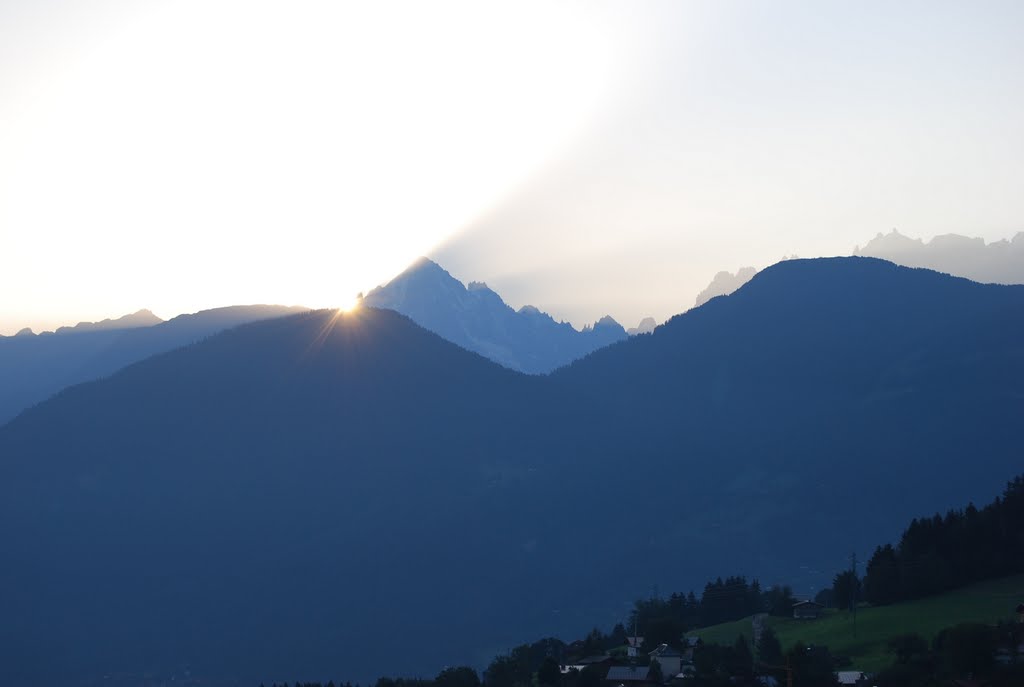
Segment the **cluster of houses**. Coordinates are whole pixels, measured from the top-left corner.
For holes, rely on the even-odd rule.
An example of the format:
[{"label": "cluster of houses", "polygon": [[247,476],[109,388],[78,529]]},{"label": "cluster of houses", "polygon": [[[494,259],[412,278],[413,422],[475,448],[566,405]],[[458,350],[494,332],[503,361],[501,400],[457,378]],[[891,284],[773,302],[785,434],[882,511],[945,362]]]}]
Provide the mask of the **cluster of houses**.
[{"label": "cluster of houses", "polygon": [[[604,654],[585,657],[561,666],[561,672],[581,671],[598,666],[604,675],[603,684],[607,687],[654,687],[694,675],[693,658],[694,649],[702,642],[698,637],[685,637],[682,641],[684,647],[681,651],[666,644],[661,644],[652,651],[647,652],[648,665],[638,665],[645,637],[639,636],[627,637],[626,657],[629,665],[618,665],[614,657],[609,654]],[[660,668],[660,680],[656,675]],[[658,668],[652,666],[656,661]]]},{"label": "cluster of houses", "polygon": [[[620,653],[618,659],[609,653],[581,657],[560,666],[562,673],[598,668],[603,675],[602,687],[659,687],[685,680],[696,673],[693,660],[694,650],[702,643],[700,637],[682,637],[679,649],[662,643],[650,652],[642,652],[644,636],[627,637],[626,662],[624,666]],[[808,600],[793,604],[793,619],[810,620],[819,618],[825,607],[821,604]],[[841,685],[861,686],[867,684],[868,676],[860,671],[842,671],[836,675]],[[757,680],[766,687],[774,687],[778,683],[774,678],[765,676]],[[642,653],[646,653],[647,659],[646,664],[642,664]]]},{"label": "cluster of houses", "polygon": [[[682,637],[679,649],[663,643],[648,652],[642,652],[645,637],[639,636],[627,637],[625,665],[620,652],[617,657],[607,653],[582,657],[560,666],[563,674],[597,668],[603,676],[602,687],[660,687],[664,685],[679,684],[696,673],[693,661],[695,649],[703,643],[699,637]],[[835,673],[837,682],[845,687],[866,687],[871,684],[871,674],[855,670],[845,670]],[[814,620],[820,617],[825,607],[813,601],[807,600],[793,604],[793,618],[800,620]],[[1000,646],[994,659],[998,664],[1008,665],[1019,662],[1024,656],[1024,641],[1016,646]],[[763,676],[756,679],[764,687],[777,687],[778,683],[773,677]],[[1019,622],[1024,623],[1024,603],[1016,606]],[[647,661],[643,666],[643,653],[646,653]]]}]

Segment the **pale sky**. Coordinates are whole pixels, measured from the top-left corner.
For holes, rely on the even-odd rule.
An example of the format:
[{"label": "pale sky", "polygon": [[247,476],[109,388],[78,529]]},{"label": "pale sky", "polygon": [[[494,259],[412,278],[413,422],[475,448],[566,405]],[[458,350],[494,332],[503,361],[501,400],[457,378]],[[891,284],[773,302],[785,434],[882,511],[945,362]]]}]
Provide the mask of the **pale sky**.
[{"label": "pale sky", "polygon": [[635,2],[328,2],[7,0],[0,4],[0,334],[101,319],[148,307],[162,317],[230,304],[267,303],[343,306],[425,253],[463,280],[485,280],[515,307],[530,303],[581,326],[607,313],[629,327],[646,314],[661,319],[686,309],[718,270],[769,265],[785,255],[846,255],[882,230],[923,238],[953,232],[999,241],[1024,227],[1024,3]]}]

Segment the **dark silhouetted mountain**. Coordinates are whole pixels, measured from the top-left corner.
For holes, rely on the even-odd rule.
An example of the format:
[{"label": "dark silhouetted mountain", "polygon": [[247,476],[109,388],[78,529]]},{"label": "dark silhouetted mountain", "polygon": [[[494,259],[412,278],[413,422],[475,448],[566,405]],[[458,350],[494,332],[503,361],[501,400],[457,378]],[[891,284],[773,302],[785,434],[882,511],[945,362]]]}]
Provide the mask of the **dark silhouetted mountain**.
[{"label": "dark silhouetted mountain", "polygon": [[23,409],[41,401],[68,386],[106,376],[127,365],[155,354],[188,344],[239,324],[298,312],[306,309],[277,306],[254,305],[220,308],[177,317],[165,322],[146,310],[114,320],[105,320],[99,323],[81,323],[74,327],[62,327],[50,335],[24,336],[25,330],[12,337],[0,337],[0,425],[8,421]]},{"label": "dark silhouetted mountain", "polygon": [[952,234],[937,236],[927,242],[902,235],[894,229],[890,234],[879,234],[862,248],[855,248],[855,255],[881,258],[899,264],[914,267],[922,267],[984,283],[1024,284],[1024,232],[1018,233],[1011,239],[986,244],[983,239]]},{"label": "dark silhouetted mountain", "polygon": [[363,301],[366,306],[393,310],[405,315],[428,330],[468,350],[476,352],[508,368],[532,374],[546,373],[584,356],[597,349],[626,338],[626,331],[610,317],[603,318],[593,326],[577,331],[570,323],[558,322],[533,306],[525,306],[517,312],[507,305],[499,295],[480,282],[470,282],[467,288],[434,262],[422,257],[408,269],[387,284],[371,291]]},{"label": "dark silhouetted mountain", "polygon": [[149,310],[143,309],[116,319],[106,319],[99,322],[81,322],[72,327],[66,326],[58,328],[54,333],[61,334],[79,333],[90,331],[125,329],[154,326],[164,321]]},{"label": "dark silhouetted mountain", "polygon": [[432,675],[444,665],[484,664],[500,650],[539,636],[574,637],[625,618],[630,602],[651,589],[687,590],[726,573],[794,584],[802,595],[830,581],[854,549],[864,557],[920,513],[991,500],[1020,468],[1019,421],[1024,411],[1024,287],[983,285],[870,258],[788,261],[763,270],[741,289],[674,318],[651,333],[611,345],[547,376],[520,375],[445,341],[393,312],[366,308],[345,316],[321,311],[249,324],[129,366],[109,378],[67,389],[0,428],[0,590],[0,684],[66,684],[117,671],[142,673],[189,665],[195,674],[250,683],[338,677],[366,682],[381,674]]},{"label": "dark silhouetted mountain", "polygon": [[695,307],[699,307],[713,298],[718,296],[731,294],[750,280],[758,271],[753,267],[745,267],[738,270],[735,274],[725,271],[718,272],[708,286],[696,296]]},{"label": "dark silhouetted mountain", "polygon": [[657,322],[651,317],[645,317],[640,322],[637,327],[627,329],[627,334],[630,336],[634,336],[638,334],[644,334],[652,332],[657,326]]}]

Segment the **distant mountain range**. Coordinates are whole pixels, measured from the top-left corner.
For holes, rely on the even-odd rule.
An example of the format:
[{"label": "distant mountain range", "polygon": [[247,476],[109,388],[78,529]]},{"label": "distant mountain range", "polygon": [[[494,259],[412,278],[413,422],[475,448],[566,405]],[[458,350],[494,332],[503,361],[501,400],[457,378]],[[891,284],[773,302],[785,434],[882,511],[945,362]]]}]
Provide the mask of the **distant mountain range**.
[{"label": "distant mountain range", "polygon": [[0,615],[0,684],[68,684],[99,675],[191,668],[193,674],[246,683],[337,677],[368,682],[380,674],[431,675],[450,662],[480,665],[508,646],[539,636],[571,636],[624,619],[631,601],[652,589],[689,589],[717,575],[734,573],[811,585],[826,584],[850,555],[893,537],[911,516],[993,498],[1020,468],[1019,421],[1024,411],[1024,288],[985,285],[863,257],[784,262],[763,270],[731,296],[716,298],[644,335],[621,340],[546,376],[521,375],[453,345],[396,313],[367,307],[346,315],[323,310],[247,324],[135,364],[105,379],[69,388],[0,428],[0,589],[7,590]]},{"label": "distant mountain range", "polygon": [[[580,331],[528,305],[516,312],[483,283],[471,282],[468,288],[425,257],[390,282],[369,292],[362,304],[397,311],[443,338],[512,369],[533,374],[550,372],[597,349],[626,338],[628,333],[609,316]],[[68,386],[108,375],[126,365],[244,323],[299,312],[306,308],[275,306],[233,306],[184,315],[165,322],[148,310],[96,323],[85,322],[36,335],[28,328],[11,337],[0,336],[0,395],[0,425],[25,408],[43,400]],[[654,329],[655,321],[649,317],[628,334],[646,333]]]},{"label": "distant mountain range", "polygon": [[653,317],[644,317],[639,323],[637,327],[627,329],[626,331],[629,336],[634,336],[640,334],[652,333],[657,326],[657,323]]},{"label": "distant mountain range", "polygon": [[757,271],[755,267],[745,267],[740,269],[734,274],[727,271],[718,272],[708,286],[696,296],[694,307],[698,307],[718,296],[729,295],[753,278]]},{"label": "distant mountain range", "polygon": [[445,339],[509,368],[531,374],[547,373],[612,343],[625,339],[628,333],[612,317],[605,317],[580,332],[565,322],[557,322],[549,315],[532,306],[525,306],[516,312],[483,282],[470,282],[468,288],[433,261],[422,258],[397,277],[367,294],[363,300],[364,306],[394,310]]},{"label": "distant mountain range", "polygon": [[906,266],[927,268],[984,283],[1024,284],[1024,232],[1018,233],[1011,239],[987,243],[982,239],[953,234],[937,236],[927,242],[902,235],[895,229],[888,234],[879,234],[862,248],[855,249],[854,255],[882,258]]},{"label": "distant mountain range", "polygon": [[[63,326],[58,328],[53,332],[41,332],[41,336],[69,334],[104,330],[127,329],[152,326],[164,321],[149,310],[144,309],[116,319],[106,319],[99,322],[81,322],[74,326]],[[14,336],[37,336],[31,328],[23,328]]]},{"label": "distant mountain range", "polygon": [[239,324],[300,312],[307,309],[276,306],[255,305],[220,308],[177,317],[165,322],[147,310],[97,323],[80,323],[73,327],[61,327],[54,332],[36,335],[24,330],[13,337],[0,337],[0,426],[22,410],[69,386],[109,375],[127,365],[156,354],[189,344]]}]

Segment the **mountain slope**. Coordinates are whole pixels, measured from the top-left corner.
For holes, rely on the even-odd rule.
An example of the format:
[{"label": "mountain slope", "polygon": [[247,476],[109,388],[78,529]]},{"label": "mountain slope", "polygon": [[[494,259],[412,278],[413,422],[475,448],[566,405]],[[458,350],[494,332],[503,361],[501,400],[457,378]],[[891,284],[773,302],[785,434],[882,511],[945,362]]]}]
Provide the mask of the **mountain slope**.
[{"label": "mountain slope", "polygon": [[531,306],[525,306],[517,312],[503,302],[499,295],[482,283],[471,282],[467,288],[442,268],[425,257],[390,282],[369,292],[363,302],[366,306],[393,310],[405,315],[425,328],[462,347],[485,356],[511,369],[532,374],[547,373],[604,346],[626,338],[626,331],[610,317],[603,318],[592,327],[577,332],[568,322],[557,323],[550,316]]},{"label": "mountain slope", "polygon": [[43,400],[65,387],[105,376],[127,365],[152,355],[193,342],[239,324],[298,312],[305,309],[257,305],[220,308],[177,317],[164,323],[147,311],[97,323],[81,323],[74,327],[61,327],[53,335],[0,337],[0,378],[4,382],[0,387],[0,425],[8,421],[23,409]]},{"label": "mountain slope", "polygon": [[[961,623],[980,623],[990,625],[1013,620],[1015,602],[1024,586],[1024,574],[989,580],[938,595],[890,605],[858,609],[856,620],[857,633],[853,633],[854,620],[847,611],[827,611],[823,617],[813,622],[782,617],[769,616],[766,621],[779,638],[784,650],[788,650],[799,641],[805,644],[827,646],[832,654],[849,657],[857,670],[876,672],[891,666],[897,658],[888,643],[898,636],[914,633],[931,642],[942,630]],[[701,629],[690,633],[709,643],[732,645],[741,633],[749,639],[752,635],[751,617]]]},{"label": "mountain slope", "polygon": [[379,673],[432,674],[448,663],[482,664],[509,645],[544,635],[570,636],[624,619],[630,601],[657,584],[663,589],[690,589],[717,575],[740,573],[795,584],[804,595],[845,565],[851,549],[863,553],[917,514],[993,497],[1019,468],[1017,428],[1024,406],[1024,288],[981,285],[871,259],[792,261],[766,269],[735,293],[672,319],[649,335],[622,340],[546,377],[517,374],[451,344],[392,312],[367,308],[347,316],[317,312],[250,324],[129,367],[108,379],[71,388],[0,429],[0,588],[9,589],[0,618],[0,683],[61,684],[114,670],[167,671],[189,664],[195,674],[250,682],[333,678],[369,681]]},{"label": "mountain slope", "polygon": [[[36,680],[60,683],[76,675],[94,676],[112,670],[192,669],[200,675],[260,677],[356,666],[357,675],[389,659],[387,646],[375,653],[365,645],[400,618],[406,632],[431,633],[434,619],[425,609],[446,596],[463,599],[446,621],[475,627],[495,608],[484,597],[490,583],[516,574],[516,552],[486,551],[495,526],[507,536],[529,524],[488,484],[521,479],[518,427],[494,427],[495,419],[510,417],[533,381],[429,334],[396,313],[366,309],[355,315],[318,312],[248,325],[129,367],[108,379],[67,389],[45,404],[28,410],[2,431],[0,531],[6,558],[0,582],[19,593],[5,599],[0,683]],[[424,566],[434,596],[408,578],[410,564]],[[431,647],[408,655],[401,671],[430,662]]]}]

